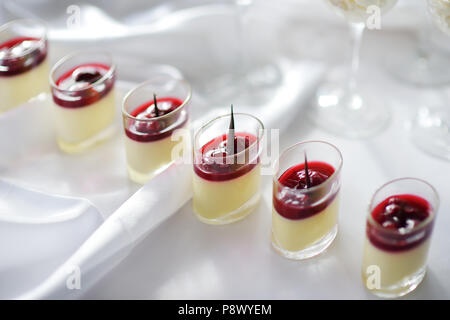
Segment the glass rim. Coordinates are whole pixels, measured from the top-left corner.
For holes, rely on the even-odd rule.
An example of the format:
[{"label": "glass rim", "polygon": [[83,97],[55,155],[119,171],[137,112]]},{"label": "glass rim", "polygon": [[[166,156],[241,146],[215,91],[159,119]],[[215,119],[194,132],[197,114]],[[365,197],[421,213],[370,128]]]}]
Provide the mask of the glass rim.
[{"label": "glass rim", "polygon": [[[277,168],[275,174],[274,172],[273,180],[277,185],[282,187],[282,188],[291,190],[297,193],[308,193],[316,191],[326,187],[339,175],[343,166],[343,159],[342,154],[338,148],[334,145],[328,142],[321,140],[306,140],[308,141],[303,141],[296,143],[285,149],[279,157],[274,164],[274,168]],[[335,170],[331,176],[324,182],[316,186],[310,188],[304,189],[297,189],[286,186],[280,183],[278,179],[278,173],[280,170],[279,165],[280,161],[284,155],[301,145],[310,144],[314,144],[316,143],[323,144],[328,146],[337,151],[339,158],[339,166]]]},{"label": "glass rim", "polygon": [[[265,129],[264,125],[260,119],[248,113],[244,113],[238,112],[240,113],[233,113],[234,116],[246,116],[251,118],[257,122],[260,126],[261,127],[258,134],[256,141],[244,149],[239,152],[235,154],[224,157],[225,159],[229,159],[237,157],[242,154],[256,145],[260,145],[259,144],[262,139],[264,135],[264,129]],[[194,136],[194,142],[193,140],[194,146],[193,150],[195,154],[196,153],[198,152],[195,147],[196,142],[197,138],[202,131],[213,123],[221,119],[232,116],[230,115],[232,114],[224,114],[226,115],[221,115],[214,118],[210,120],[200,127],[197,131]]]},{"label": "glass rim", "polygon": [[149,122],[164,119],[184,109],[186,105],[190,102],[192,95],[192,90],[190,84],[183,78],[179,78],[181,79],[176,78],[171,75],[166,75],[175,80],[184,85],[188,92],[186,97],[183,99],[183,103],[175,109],[170,112],[158,117],[156,117],[145,119],[141,119],[131,115],[125,108],[127,102],[133,93],[134,93],[138,90],[152,83],[154,78],[163,76],[167,76],[163,74],[158,75],[160,76],[155,76],[139,84],[139,85],[127,92],[122,101],[122,114],[128,118],[134,120],[142,121],[145,122]]},{"label": "glass rim", "polygon": [[[90,89],[99,84],[104,82],[113,75],[116,69],[116,65],[113,61],[111,54],[105,51],[89,50],[83,50],[79,51],[76,51],[66,55],[57,61],[50,71],[49,75],[49,79],[51,87],[61,92],[67,92],[72,93],[81,92]],[[74,57],[85,54],[90,54],[88,53],[97,54],[101,54],[107,56],[111,61],[111,65],[107,72],[100,78],[94,82],[85,87],[76,90],[72,90],[62,89],[56,84],[53,76],[56,71],[56,69],[69,60]]]},{"label": "glass rim", "polygon": [[[440,199],[439,195],[436,190],[431,184],[424,180],[419,178],[409,177],[404,177],[391,180],[385,183],[376,189],[369,203],[368,208],[367,220],[373,227],[382,232],[395,235],[407,235],[422,229],[429,225],[435,218],[436,214],[434,214],[438,211],[440,204]],[[435,207],[433,206],[430,214],[425,220],[421,222],[413,228],[404,232],[399,232],[398,229],[394,230],[385,228],[373,219],[371,207],[374,203],[374,199],[378,192],[379,192],[386,187],[391,184],[400,181],[413,181],[421,183],[428,186],[432,191],[435,197],[436,197],[437,203]]]},{"label": "glass rim", "polygon": [[41,26],[43,29],[43,36],[39,38],[38,44],[39,42],[39,46],[34,48],[29,48],[25,50],[20,54],[13,57],[1,59],[3,60],[7,60],[16,59],[16,58],[25,56],[36,50],[41,46],[47,41],[47,35],[48,29],[47,25],[43,20],[36,18],[27,18],[25,19],[18,19],[12,20],[1,25],[0,26],[0,33],[4,32],[7,29],[13,25],[18,24],[23,24],[27,22],[31,22]]}]

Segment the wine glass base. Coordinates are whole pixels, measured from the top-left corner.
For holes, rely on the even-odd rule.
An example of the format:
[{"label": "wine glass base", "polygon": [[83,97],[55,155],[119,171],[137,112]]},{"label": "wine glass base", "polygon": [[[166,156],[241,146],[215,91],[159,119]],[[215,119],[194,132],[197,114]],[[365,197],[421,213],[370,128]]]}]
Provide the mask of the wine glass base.
[{"label": "wine glass base", "polygon": [[424,87],[445,85],[450,83],[450,57],[434,49],[428,58],[421,57],[416,50],[412,49],[404,52],[397,52],[395,56],[391,56],[386,64],[386,66],[391,74],[398,80],[411,84]]},{"label": "wine glass base", "polygon": [[389,109],[379,96],[375,97],[365,93],[355,94],[350,97],[346,96],[346,91],[341,84],[346,82],[334,83],[330,82],[322,85],[318,90],[309,115],[311,120],[319,127],[337,136],[349,138],[365,138],[373,136],[383,130],[388,124],[390,117]]},{"label": "wine glass base", "polygon": [[450,161],[450,109],[443,107],[427,107],[419,109],[419,110],[414,121],[412,131],[411,137],[414,143],[421,149],[431,155],[445,159]]}]

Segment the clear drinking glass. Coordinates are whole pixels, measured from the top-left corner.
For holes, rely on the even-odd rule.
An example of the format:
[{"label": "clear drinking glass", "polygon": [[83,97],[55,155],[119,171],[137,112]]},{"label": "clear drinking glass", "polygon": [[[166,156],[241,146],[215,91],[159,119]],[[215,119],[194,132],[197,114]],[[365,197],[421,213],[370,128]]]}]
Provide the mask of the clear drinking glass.
[{"label": "clear drinking glass", "polygon": [[[230,114],[218,117],[205,124],[195,135],[194,140],[193,209],[200,221],[210,224],[227,224],[243,219],[255,208],[259,201],[260,195],[260,165],[261,141],[264,131],[264,126],[260,120],[251,115],[242,113],[234,113],[235,130],[230,130]],[[234,136],[236,141],[233,152],[227,152],[228,136]]]},{"label": "clear drinking glass", "polygon": [[270,92],[278,89],[282,81],[282,72],[280,67],[277,63],[267,62],[255,64],[256,59],[251,56],[251,51],[249,45],[250,36],[248,33],[249,21],[248,17],[255,0],[231,0],[234,8],[233,24],[235,21],[235,27],[236,53],[233,65],[231,66],[230,71],[207,83],[203,90],[202,90],[209,100],[217,103],[221,103],[221,101],[233,99],[234,102],[249,107],[259,108],[266,96],[270,96]]},{"label": "clear drinking glass", "polygon": [[[417,113],[413,123],[412,134],[411,136],[414,143],[420,148],[428,153],[445,159],[450,161],[450,107],[448,104],[449,99],[443,89],[437,98],[439,102],[421,107]],[[431,17],[440,30],[450,36],[450,2],[446,0],[428,0],[428,6]]]},{"label": "clear drinking glass", "polygon": [[402,178],[387,183],[377,190],[371,200],[367,220],[362,269],[362,276],[365,287],[377,296],[390,298],[402,296],[414,290],[422,281],[426,272],[427,259],[434,222],[439,205],[439,198],[435,189],[425,181],[413,178]]},{"label": "clear drinking glass", "polygon": [[357,85],[356,76],[359,68],[361,40],[370,14],[370,6],[377,6],[382,14],[386,13],[396,4],[397,0],[368,0],[363,2],[354,0],[324,0],[328,5],[348,21],[353,45],[352,61],[350,75],[339,73],[335,79],[330,79],[321,85],[317,92],[316,100],[311,117],[320,127],[337,135],[352,138],[361,138],[373,135],[385,127],[389,119],[389,112],[384,102],[380,101],[380,95],[360,91]]},{"label": "clear drinking glass", "polygon": [[[116,112],[115,82],[116,78],[116,67],[110,55],[104,52],[84,51],[68,55],[57,62],[50,72],[50,82],[53,101],[54,120],[56,127],[57,141],[60,149],[68,153],[78,153],[86,150],[110,138],[115,131],[114,123]],[[94,81],[87,83],[74,83],[68,87],[62,86],[63,80],[71,80],[77,78],[79,74],[84,72],[77,72],[77,70],[84,70],[88,73],[93,72],[98,68],[103,73]]]},{"label": "clear drinking glass", "polygon": [[47,31],[46,27],[41,21],[27,19],[25,20],[15,20],[0,26],[0,113],[1,113],[26,102],[30,99],[49,90],[48,83],[48,64],[47,54],[48,50]]},{"label": "clear drinking glass", "polygon": [[[422,13],[415,22],[417,26],[416,39],[409,45],[396,47],[395,52],[386,58],[386,66],[389,72],[393,74],[396,78],[403,82],[421,87],[426,87],[450,84],[450,55],[442,48],[438,44],[441,37],[436,31],[431,18],[428,13],[426,1],[420,1],[416,4],[404,1],[403,4],[406,10],[408,5],[413,6],[417,6],[417,10]],[[401,6],[399,3],[399,9],[403,9]]]},{"label": "clear drinking glass", "polygon": [[[163,170],[179,157],[183,156],[185,146],[181,144],[182,150],[177,151],[176,147],[180,144],[186,142],[182,135],[176,139],[173,135],[176,130],[184,129],[188,130],[189,122],[189,108],[191,97],[191,87],[186,81],[168,74],[160,74],[152,77],[129,92],[124,98],[122,111],[125,137],[125,144],[128,173],[131,180],[137,183],[144,183]],[[157,101],[158,115],[154,114],[154,100],[155,96]]]},{"label": "clear drinking glass", "polygon": [[[272,246],[279,254],[287,258],[300,260],[309,258],[317,255],[324,251],[333,241],[337,233],[338,228],[340,177],[343,160],[341,153],[335,146],[323,141],[308,141],[294,145],[283,152],[275,166],[276,171],[273,180],[272,240]],[[326,180],[307,188],[299,188],[296,178],[302,176],[305,169],[305,154],[307,154],[307,160],[309,171],[313,180],[318,173],[326,175]],[[292,178],[290,173],[295,174]]]}]

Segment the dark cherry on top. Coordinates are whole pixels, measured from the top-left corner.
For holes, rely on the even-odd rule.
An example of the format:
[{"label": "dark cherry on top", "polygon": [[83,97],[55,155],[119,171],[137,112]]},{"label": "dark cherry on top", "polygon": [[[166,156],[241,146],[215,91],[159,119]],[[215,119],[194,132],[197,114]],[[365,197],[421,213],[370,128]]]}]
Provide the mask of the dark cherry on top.
[{"label": "dark cherry on top", "polygon": [[[286,170],[277,180],[281,185],[280,187],[276,186],[273,191],[273,202],[275,210],[283,217],[294,220],[308,218],[324,210],[334,199],[337,193],[331,196],[325,201],[317,205],[312,205],[325,194],[319,190],[310,193],[306,192],[301,193],[294,190],[308,189],[306,183],[305,165],[302,163]],[[308,170],[312,187],[318,186],[326,181],[335,171],[333,167],[327,163],[316,161],[308,161]],[[285,191],[294,191],[292,192],[283,192],[282,188],[290,188]]]},{"label": "dark cherry on top", "polygon": [[98,63],[89,63],[77,66],[64,73],[55,82],[57,88],[52,88],[52,94],[54,102],[58,105],[65,108],[77,108],[87,106],[96,102],[109,93],[114,86],[115,78],[115,73],[101,84],[90,87],[99,80],[110,70],[110,66]]},{"label": "dark cherry on top", "polygon": [[[430,224],[423,230],[413,231],[414,228],[429,217],[431,213],[431,207],[428,201],[419,196],[407,194],[402,194],[389,197],[376,206],[371,213],[372,217],[383,229],[380,230],[368,223],[366,231],[369,239],[373,245],[380,249],[388,251],[402,251],[415,247],[428,238],[432,230],[432,224]],[[388,232],[390,231],[399,231],[397,232]]]},{"label": "dark cherry on top", "polygon": [[259,157],[252,161],[251,160],[248,152],[240,153],[246,150],[252,152],[257,150],[247,149],[254,144],[257,140],[255,136],[247,133],[239,132],[234,133],[234,143],[233,154],[236,155],[239,153],[245,157],[244,159],[230,158],[232,155],[227,152],[227,141],[228,135],[226,134],[215,138],[203,146],[200,151],[201,157],[194,162],[194,172],[201,178],[211,181],[225,181],[240,177],[253,169],[259,162]]},{"label": "dark cherry on top", "polygon": [[[161,117],[174,111],[183,104],[183,101],[177,98],[171,97],[166,97],[162,98],[157,98],[158,115],[157,117],[153,99],[147,102],[138,107],[129,114],[134,117],[139,117],[143,119],[142,121],[131,119],[127,119],[128,124],[125,128],[125,133],[130,139],[141,142],[147,142],[156,141],[170,136],[174,130],[181,128],[188,120],[186,115],[175,114],[162,119],[158,119],[151,121],[147,121],[152,119]],[[172,125],[174,126],[169,130],[163,130]]]},{"label": "dark cherry on top", "polygon": [[[27,37],[16,37],[0,44],[0,76],[12,76],[20,74],[30,70],[36,67],[44,61],[47,55],[47,42],[41,45],[40,39]],[[25,50],[29,50],[30,46],[33,50],[26,54],[22,54]]]}]

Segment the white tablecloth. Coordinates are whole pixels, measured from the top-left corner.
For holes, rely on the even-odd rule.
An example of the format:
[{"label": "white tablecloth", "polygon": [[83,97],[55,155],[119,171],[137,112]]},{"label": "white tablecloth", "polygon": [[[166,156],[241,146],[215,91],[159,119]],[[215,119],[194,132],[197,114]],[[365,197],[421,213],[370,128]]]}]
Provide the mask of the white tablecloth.
[{"label": "white tablecloth", "polygon": [[[450,202],[446,194],[450,186],[450,163],[427,155],[415,147],[409,136],[409,123],[419,107],[430,99],[438,90],[422,90],[395,81],[386,66],[386,61],[402,48],[414,47],[413,17],[419,17],[417,7],[405,6],[404,2],[383,20],[383,30],[367,32],[363,45],[360,78],[368,81],[380,95],[380,103],[388,103],[392,111],[392,120],[386,131],[368,140],[347,140],[331,136],[315,127],[304,114],[309,103],[302,103],[294,113],[285,115],[290,121],[287,128],[282,131],[280,145],[282,149],[301,140],[322,139],[337,145],[344,155],[343,183],[339,233],[333,245],[321,256],[304,262],[289,261],[278,256],[270,246],[271,176],[263,177],[263,198],[257,210],[244,221],[228,226],[213,227],[198,222],[193,215],[190,202],[151,233],[111,272],[91,288],[82,288],[77,296],[84,298],[154,298],[159,299],[274,298],[298,299],[311,298],[372,298],[372,294],[366,292],[361,281],[361,263],[365,221],[369,199],[377,187],[389,180],[400,177],[413,176],[427,180],[438,189],[442,200],[433,237],[427,275],[422,285],[408,298],[450,298],[450,259],[447,255],[450,241],[446,226],[450,224]],[[277,5],[257,2],[249,15],[248,32],[252,39],[249,54],[254,65],[282,59],[300,62],[305,65],[319,65],[329,67],[345,60],[348,50],[348,34],[344,23],[319,1],[284,1]],[[208,79],[228,69],[233,63],[233,51],[225,45],[233,42],[233,36],[228,31],[232,10],[213,16],[204,16],[158,33],[105,42],[104,47],[115,53],[126,81],[141,81],[145,74],[130,71],[134,61],[140,59],[147,62],[169,63],[178,67],[199,90]],[[93,201],[104,216],[108,216],[135,190],[134,186],[123,188],[113,184],[112,190],[121,190],[120,195],[101,191]],[[78,46],[93,46],[88,40],[74,43],[57,39],[51,52],[53,60]],[[90,189],[74,189],[67,184],[62,192],[88,198]],[[9,178],[22,175],[26,183],[25,173],[7,172],[3,175]],[[124,177],[121,172],[114,181],[123,187]],[[51,191],[51,182],[43,185],[43,192]],[[179,43],[183,43],[183,50],[170,50]],[[208,100],[203,100],[202,108],[208,108]],[[208,30],[212,20],[216,29]],[[221,32],[219,39],[213,31]]]}]

